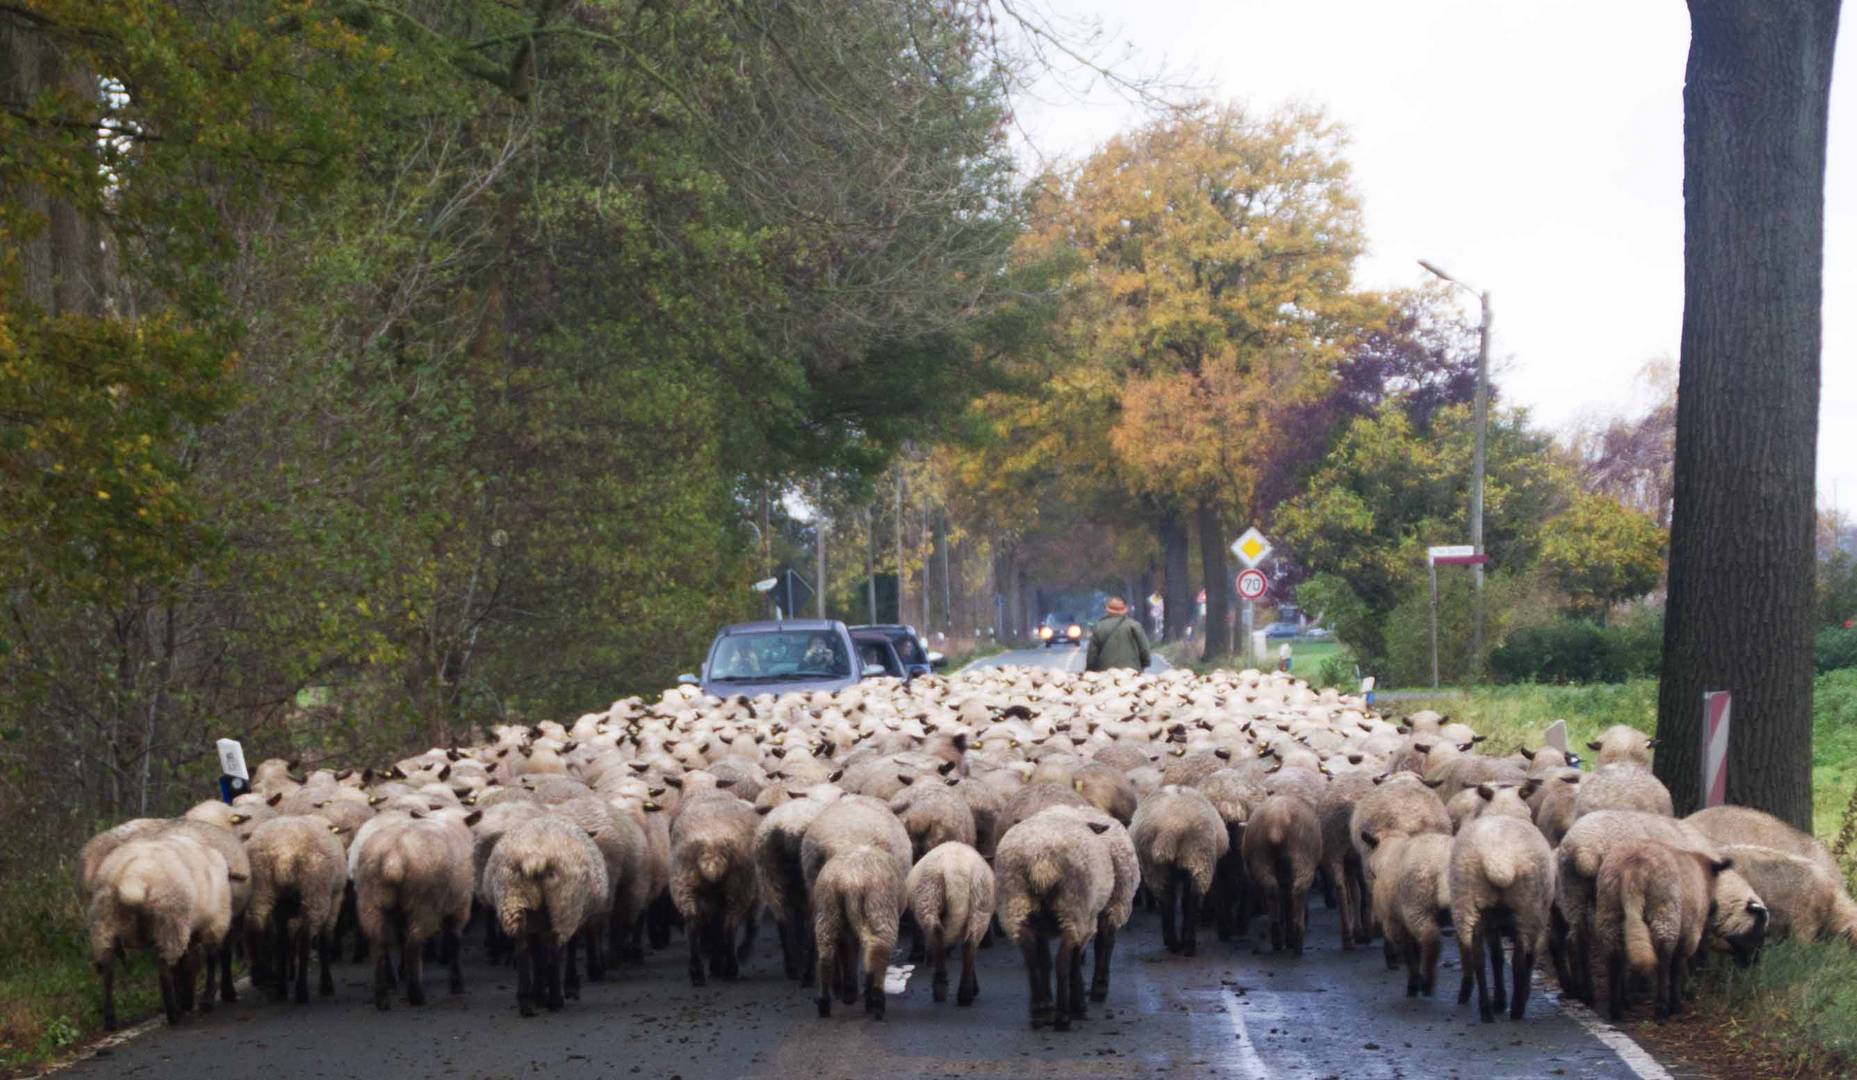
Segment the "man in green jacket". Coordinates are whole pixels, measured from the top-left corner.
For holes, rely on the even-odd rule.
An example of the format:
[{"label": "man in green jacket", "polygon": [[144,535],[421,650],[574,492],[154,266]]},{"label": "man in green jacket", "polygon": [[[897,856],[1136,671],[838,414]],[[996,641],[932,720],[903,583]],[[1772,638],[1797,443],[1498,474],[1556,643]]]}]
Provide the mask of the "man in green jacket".
[{"label": "man in green jacket", "polygon": [[1151,644],[1145,632],[1138,622],[1128,617],[1126,603],[1118,596],[1107,601],[1105,618],[1095,625],[1088,648],[1087,671],[1102,671],[1119,668],[1145,671],[1151,662]]}]

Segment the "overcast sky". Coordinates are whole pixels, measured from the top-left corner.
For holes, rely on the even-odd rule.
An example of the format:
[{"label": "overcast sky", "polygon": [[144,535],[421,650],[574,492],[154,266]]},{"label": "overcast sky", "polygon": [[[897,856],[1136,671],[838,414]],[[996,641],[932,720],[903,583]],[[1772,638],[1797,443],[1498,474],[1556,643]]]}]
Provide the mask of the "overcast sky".
[{"label": "overcast sky", "polygon": [[[1689,32],[1687,12],[1678,0],[1105,0],[1047,0],[1047,11],[1101,26],[1096,53],[1133,72],[1165,68],[1196,80],[1208,93],[1266,107],[1293,100],[1322,104],[1351,130],[1356,184],[1363,199],[1370,247],[1358,277],[1368,287],[1409,286],[1424,278],[1414,260],[1426,258],[1493,295],[1494,353],[1503,394],[1555,428],[1637,409],[1643,398],[1637,375],[1648,359],[1677,356],[1682,312],[1681,92]],[[1833,81],[1827,211],[1823,384],[1819,452],[1820,503],[1857,504],[1857,141],[1857,44],[1844,33]],[[1024,155],[1081,156],[1117,130],[1141,121],[1140,108],[1074,77],[1020,104]]]}]

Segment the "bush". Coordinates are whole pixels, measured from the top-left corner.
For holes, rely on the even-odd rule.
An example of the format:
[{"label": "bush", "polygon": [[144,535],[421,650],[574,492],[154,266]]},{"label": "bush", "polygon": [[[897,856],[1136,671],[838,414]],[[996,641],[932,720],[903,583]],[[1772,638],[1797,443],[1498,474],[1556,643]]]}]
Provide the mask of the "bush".
[{"label": "bush", "polygon": [[1346,691],[1351,691],[1358,686],[1357,663],[1354,657],[1344,649],[1323,657],[1316,668],[1314,683],[1319,687],[1336,687]]},{"label": "bush", "polygon": [[1816,636],[1814,646],[1816,669],[1821,674],[1829,671],[1857,667],[1857,629],[1846,629],[1839,627],[1821,629]]},{"label": "bush", "polygon": [[1614,682],[1656,674],[1661,654],[1661,619],[1645,618],[1611,628],[1578,618],[1563,618],[1546,624],[1519,628],[1490,656],[1491,672],[1502,682]]}]

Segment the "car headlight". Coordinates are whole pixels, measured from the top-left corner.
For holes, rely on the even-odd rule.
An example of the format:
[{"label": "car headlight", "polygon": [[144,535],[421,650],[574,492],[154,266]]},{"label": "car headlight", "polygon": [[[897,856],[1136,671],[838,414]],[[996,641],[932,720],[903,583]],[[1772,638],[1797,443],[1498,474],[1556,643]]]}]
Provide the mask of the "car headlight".
[{"label": "car headlight", "polygon": [[1079,638],[1081,634],[1081,627],[1077,625],[1071,625],[1067,631],[1067,635],[1072,638]]},{"label": "car headlight", "polygon": [[1041,627],[1038,632],[1039,636],[1044,639],[1050,639],[1053,635],[1053,629],[1047,626],[1048,627]]}]

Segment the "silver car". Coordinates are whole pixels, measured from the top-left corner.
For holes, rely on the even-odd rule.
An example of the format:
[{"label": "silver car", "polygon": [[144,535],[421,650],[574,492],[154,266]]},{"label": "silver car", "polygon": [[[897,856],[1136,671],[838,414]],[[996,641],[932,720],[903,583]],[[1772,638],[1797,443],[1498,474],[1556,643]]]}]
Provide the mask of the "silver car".
[{"label": "silver car", "polygon": [[700,676],[681,675],[679,683],[699,684],[705,693],[718,698],[819,691],[836,692],[867,678],[887,675],[883,668],[866,668],[845,625],[837,620],[795,619],[737,624],[722,628],[714,640]]}]

